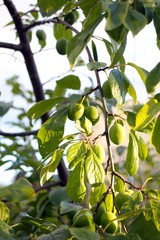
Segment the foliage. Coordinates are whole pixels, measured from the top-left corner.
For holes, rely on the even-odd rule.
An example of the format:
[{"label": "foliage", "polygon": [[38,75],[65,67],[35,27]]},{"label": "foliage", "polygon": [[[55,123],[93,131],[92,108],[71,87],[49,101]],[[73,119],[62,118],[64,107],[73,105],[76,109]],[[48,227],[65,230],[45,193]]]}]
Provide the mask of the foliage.
[{"label": "foliage", "polygon": [[[153,22],[157,36],[157,47],[160,48],[160,27],[160,6],[158,1],[130,0],[122,1],[95,0],[61,1],[49,0],[45,1],[39,0],[35,6],[31,5],[30,10],[25,13],[17,11],[12,1],[4,0],[3,1],[13,20],[7,26],[14,26],[16,36],[20,39],[19,45],[0,42],[0,46],[22,52],[33,88],[33,92],[24,89],[16,75],[5,82],[11,87],[13,95],[18,97],[30,104],[27,110],[19,107],[18,122],[10,121],[11,125],[20,127],[24,132],[12,134],[0,131],[2,137],[1,148],[2,150],[0,164],[11,163],[10,169],[18,170],[17,179],[13,184],[0,188],[0,239],[33,239],[44,240],[60,239],[65,240],[70,239],[143,240],[160,239],[160,205],[159,176],[157,172],[157,162],[160,152],[160,95],[159,91],[160,83],[160,62],[150,72],[130,62],[125,62],[124,53],[128,42],[127,38],[129,31],[135,36],[148,24]],[[57,77],[54,89],[43,90],[39,77],[31,48],[32,40],[31,36],[35,35],[41,52],[46,48],[48,36],[45,27],[48,23],[53,29],[53,36],[56,42],[61,40],[65,41],[65,52],[60,43],[56,54],[66,55],[70,66],[70,70],[63,76]],[[136,90],[126,72],[131,66],[138,73],[148,95],[147,101],[143,104],[138,104]],[[94,79],[97,84],[91,84],[94,82],[88,74],[91,85],[89,89],[82,89],[83,80],[78,70],[84,64],[86,73],[90,71],[95,72]],[[4,102],[0,101],[0,117],[5,116],[9,110],[16,108],[12,102]],[[98,49],[105,46],[105,53],[109,58],[111,62],[101,62]],[[104,131],[100,127],[98,135],[92,136],[98,123],[102,121],[100,116],[104,116]],[[107,36],[94,37],[94,32],[102,25],[105,30]],[[121,203],[118,208],[115,199],[119,196],[127,196]],[[103,86],[102,73],[107,73],[107,87]],[[84,61],[80,59],[81,53],[86,51],[88,58]],[[100,139],[105,136],[105,149],[99,143]],[[101,206],[103,210],[95,222],[95,217]],[[65,131],[68,126],[71,130],[68,136]],[[65,161],[68,167],[68,172],[63,165]],[[35,131],[35,127],[39,125],[39,129]],[[33,30],[37,25],[39,30]],[[74,133],[72,125],[76,129]],[[38,142],[38,148],[34,145]],[[131,100],[128,101],[128,94]],[[123,161],[118,160],[122,157]]]}]

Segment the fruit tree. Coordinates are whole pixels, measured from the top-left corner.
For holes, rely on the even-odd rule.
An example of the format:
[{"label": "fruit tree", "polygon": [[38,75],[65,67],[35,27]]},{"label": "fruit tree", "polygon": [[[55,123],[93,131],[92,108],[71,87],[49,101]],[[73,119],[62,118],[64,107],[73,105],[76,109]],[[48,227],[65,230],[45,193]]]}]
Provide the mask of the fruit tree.
[{"label": "fruit tree", "polygon": [[[152,24],[157,37],[156,41],[157,51],[160,47],[160,2],[156,0],[50,0],[43,0],[31,1],[26,10],[19,11],[15,1],[9,0],[1,0],[1,7],[10,17],[10,21],[6,23],[5,28],[11,36],[8,40],[0,42],[0,49],[7,50],[19,65],[17,58],[22,61],[33,89],[28,88],[28,84],[23,84],[16,72],[5,83],[16,102],[0,101],[0,114],[2,121],[6,118],[12,128],[11,131],[0,130],[1,142],[1,156],[0,165],[10,164],[7,170],[15,170],[15,178],[13,182],[0,188],[0,239],[14,240],[29,239],[45,240],[58,239],[65,240],[69,239],[88,240],[160,240],[160,177],[159,173],[160,135],[160,62],[148,70],[136,63],[125,59],[125,51],[129,44],[129,37],[131,33],[135,38],[147,25]],[[143,102],[139,101],[131,72],[137,75],[136,83],[142,84],[146,97]],[[43,67],[47,75],[50,70],[52,75],[49,80],[41,81],[41,71]],[[38,63],[38,56],[44,54],[42,67]],[[56,67],[59,60],[60,75],[56,76]],[[11,110],[14,117],[6,117]],[[52,50],[52,61],[48,56]],[[10,43],[13,35],[16,41]],[[53,61],[53,67],[47,68]]]}]

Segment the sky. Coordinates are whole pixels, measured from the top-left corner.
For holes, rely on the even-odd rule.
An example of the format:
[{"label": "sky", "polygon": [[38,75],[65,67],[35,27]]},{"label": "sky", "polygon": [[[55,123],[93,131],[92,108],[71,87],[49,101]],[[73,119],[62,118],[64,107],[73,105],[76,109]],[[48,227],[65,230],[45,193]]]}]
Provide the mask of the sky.
[{"label": "sky", "polygon": [[[56,42],[53,36],[53,30],[51,24],[47,24],[43,26],[33,29],[34,34],[31,46],[34,53],[35,58],[39,72],[42,83],[44,83],[50,79],[65,73],[69,70],[69,64],[66,56],[61,56],[56,53],[55,46]],[[128,40],[125,55],[126,62],[133,62],[139,66],[149,71],[159,62],[159,51],[156,45],[156,36],[155,31],[152,24],[148,24],[135,38],[129,33]],[[22,103],[13,97],[10,92],[10,88],[6,88],[5,80],[11,77],[16,74],[20,76],[20,80],[26,87],[32,89],[25,66],[23,62],[23,59],[20,53],[15,53],[12,51],[4,49],[0,49],[0,73],[1,71],[0,90],[1,92],[0,101],[14,101],[15,105],[21,106]],[[5,7],[1,4],[4,2],[0,0],[1,21],[0,22],[0,41],[7,42],[17,43],[14,33],[13,26],[8,27],[4,27],[11,19]],[[147,96],[143,84],[135,70],[131,67],[127,67],[127,76],[132,82],[136,89],[139,101],[143,102]],[[41,53],[35,53],[38,52],[40,48],[37,43],[37,39],[35,33],[37,29],[44,29],[47,33],[47,46],[46,50]],[[35,0],[26,0],[24,1],[20,0],[13,0],[14,3],[19,11],[27,11],[27,7],[30,2],[35,3]],[[9,111],[4,120],[0,120],[1,125],[4,131],[17,131],[16,127],[11,130],[7,124],[5,124],[6,119],[13,118],[12,112]],[[79,70],[81,79],[83,79],[82,84],[82,90],[85,86],[89,86],[90,83],[84,74],[86,73],[86,68],[82,67]],[[98,49],[99,61],[103,61],[105,62],[109,61],[108,58],[104,53],[104,49],[101,44]],[[101,26],[94,34],[105,38],[106,34],[104,31],[104,22],[102,22]],[[8,174],[9,179],[11,175],[11,172],[9,173],[6,172],[0,176],[0,184],[3,179]],[[53,89],[54,85],[56,84],[52,81],[46,86]],[[87,71],[88,75],[94,78],[94,73]],[[102,74],[102,81],[105,81],[106,76]],[[85,51],[82,55],[83,58],[86,59],[86,54]]]}]

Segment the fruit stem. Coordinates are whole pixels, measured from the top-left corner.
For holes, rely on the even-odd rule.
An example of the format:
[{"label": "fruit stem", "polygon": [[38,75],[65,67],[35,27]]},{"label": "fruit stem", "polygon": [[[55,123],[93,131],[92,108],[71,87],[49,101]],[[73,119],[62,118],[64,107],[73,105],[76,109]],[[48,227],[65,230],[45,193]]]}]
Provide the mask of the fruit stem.
[{"label": "fruit stem", "polygon": [[110,165],[111,169],[111,188],[114,189],[114,176],[113,172],[115,171],[114,164],[114,162],[112,152],[110,140],[109,136],[108,125],[108,118],[109,112],[106,106],[105,101],[104,95],[103,92],[101,85],[100,76],[99,78],[99,73],[96,69],[95,73],[97,81],[98,87],[99,85],[99,90],[101,98],[102,105],[104,110],[105,122],[105,134],[107,145],[108,152]]}]

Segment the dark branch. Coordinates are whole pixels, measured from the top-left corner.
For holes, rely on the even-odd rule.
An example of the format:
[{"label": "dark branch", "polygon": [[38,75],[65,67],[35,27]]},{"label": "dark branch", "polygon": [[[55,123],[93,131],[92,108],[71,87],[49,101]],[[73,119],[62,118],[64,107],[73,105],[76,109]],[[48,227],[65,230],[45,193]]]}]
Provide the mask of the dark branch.
[{"label": "dark branch", "polygon": [[47,189],[47,190],[51,188],[51,187],[58,186],[63,186],[62,181],[56,181],[58,182],[53,182],[45,185],[41,187],[35,189],[35,191],[36,193],[42,190]]},{"label": "dark branch", "polygon": [[38,130],[33,131],[29,131],[16,133],[12,133],[4,132],[0,130],[0,134],[1,136],[10,137],[17,137],[21,136],[22,137],[26,136],[35,135],[38,133]]},{"label": "dark branch", "polygon": [[68,29],[69,28],[76,33],[79,33],[74,27],[65,21],[58,19],[60,18],[54,17],[49,19],[38,21],[36,21],[24,28],[23,27],[23,31],[27,32],[29,30],[32,28],[35,28],[33,27],[46,24],[53,23],[65,25]]},{"label": "dark branch", "polygon": [[[14,22],[17,31],[18,37],[19,35],[20,44],[22,48],[21,53],[22,53],[25,60],[26,67],[31,81],[36,99],[37,102],[45,99],[43,90],[41,82],[39,76],[36,64],[34,59],[33,54],[31,50],[30,45],[28,38],[27,31],[24,31],[25,28],[22,22],[21,17],[21,16],[17,11],[12,1],[10,0],[4,0],[4,4],[5,4]],[[67,180],[68,176],[68,172],[63,160],[63,158],[57,168],[58,170],[59,177],[60,176],[64,177],[62,178],[60,177],[63,182],[64,185],[66,185]],[[49,117],[49,113],[47,113],[42,116],[42,122],[45,122]]]},{"label": "dark branch", "polygon": [[0,48],[4,48],[11,49],[17,51],[21,51],[22,49],[21,45],[9,43],[4,42],[0,42]]},{"label": "dark branch", "polygon": [[[12,1],[8,0],[4,0],[4,4],[5,4],[14,22],[20,42],[21,48],[21,53],[22,53],[25,60],[26,67],[31,81],[36,99],[37,102],[45,99],[43,90],[39,76],[36,64],[35,65],[35,60],[34,60],[32,51],[31,50],[28,38],[27,33],[23,31],[24,27],[23,22],[22,24],[21,16],[17,11]],[[42,121],[44,122],[48,119],[49,115],[48,113],[47,113],[42,116]]]}]

